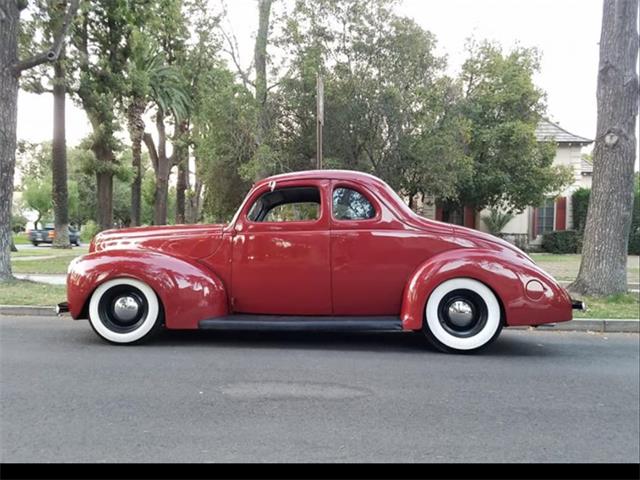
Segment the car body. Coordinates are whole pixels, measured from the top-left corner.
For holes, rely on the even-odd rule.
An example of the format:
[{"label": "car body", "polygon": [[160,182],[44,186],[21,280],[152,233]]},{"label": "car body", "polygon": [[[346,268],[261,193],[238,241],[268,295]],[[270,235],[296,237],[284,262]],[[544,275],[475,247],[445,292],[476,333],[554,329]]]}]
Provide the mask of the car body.
[{"label": "car body", "polygon": [[67,281],[68,302],[59,305],[75,319],[87,318],[98,335],[113,343],[134,343],[161,329],[336,329],[421,331],[439,350],[471,352],[483,348],[498,336],[503,326],[537,325],[572,320],[572,309],[581,306],[551,277],[515,246],[486,233],[423,218],[412,211],[386,183],[370,174],[341,170],[315,170],[278,175],[255,183],[229,224],[143,227],[103,231],[92,240],[88,253],[74,260],[69,267]]},{"label": "car body", "polygon": [[[42,229],[34,229],[29,231],[29,240],[34,246],[38,246],[41,243],[45,243],[52,244],[55,237],[55,228],[53,224],[48,224]],[[69,240],[72,245],[79,246],[80,244],[80,236],[78,231],[70,227],[69,230]]]}]

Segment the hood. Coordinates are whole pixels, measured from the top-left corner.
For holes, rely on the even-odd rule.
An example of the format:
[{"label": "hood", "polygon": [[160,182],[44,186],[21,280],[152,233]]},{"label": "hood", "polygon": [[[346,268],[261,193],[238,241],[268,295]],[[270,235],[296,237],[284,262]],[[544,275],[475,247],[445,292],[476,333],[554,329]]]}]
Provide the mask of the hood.
[{"label": "hood", "polygon": [[89,252],[98,252],[106,250],[127,249],[142,249],[159,251],[176,256],[193,258],[195,259],[207,257],[216,251],[221,242],[225,224],[210,224],[208,225],[188,225],[141,227],[107,230],[97,234],[91,242]]},{"label": "hood", "polygon": [[485,248],[492,250],[507,252],[535,264],[531,257],[514,245],[496,236],[470,228],[458,226],[454,226],[454,234],[460,243],[464,244],[463,246],[474,248],[474,247]]}]

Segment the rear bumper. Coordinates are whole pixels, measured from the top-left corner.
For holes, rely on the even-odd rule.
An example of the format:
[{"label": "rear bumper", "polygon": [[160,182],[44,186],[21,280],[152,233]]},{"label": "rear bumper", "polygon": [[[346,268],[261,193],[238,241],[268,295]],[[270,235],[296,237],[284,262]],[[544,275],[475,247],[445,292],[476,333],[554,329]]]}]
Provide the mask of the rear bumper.
[{"label": "rear bumper", "polygon": [[57,304],[55,310],[56,310],[56,314],[59,315],[70,312],[69,311],[69,306],[68,302],[62,302]]},{"label": "rear bumper", "polygon": [[572,304],[572,308],[573,310],[586,311],[586,304],[583,302],[584,301],[571,299]]}]

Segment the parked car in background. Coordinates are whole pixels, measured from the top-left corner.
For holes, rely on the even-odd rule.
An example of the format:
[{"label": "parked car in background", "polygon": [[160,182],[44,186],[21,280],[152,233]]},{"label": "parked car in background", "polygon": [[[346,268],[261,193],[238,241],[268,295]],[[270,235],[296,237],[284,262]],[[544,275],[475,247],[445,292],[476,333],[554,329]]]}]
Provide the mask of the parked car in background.
[{"label": "parked car in background", "polygon": [[[55,237],[55,228],[53,224],[46,224],[43,229],[34,229],[29,231],[29,239],[34,246],[37,246],[41,243],[45,243],[52,244]],[[70,227],[69,230],[69,238],[71,245],[80,246],[80,233],[76,230]]]},{"label": "parked car in background", "polygon": [[467,352],[481,349],[493,341],[504,327],[571,321],[573,308],[585,308],[521,250],[503,240],[481,232],[420,217],[382,180],[364,173],[336,170],[321,170],[277,175],[255,183],[230,223],[223,225],[187,225],[143,227],[104,231],[93,237],[88,254],[75,258],[68,267],[67,301],[58,305],[58,312],[69,311],[74,319],[87,319],[97,334],[109,342],[123,344],[136,342],[161,329],[398,330],[421,332],[437,348],[446,352]]}]

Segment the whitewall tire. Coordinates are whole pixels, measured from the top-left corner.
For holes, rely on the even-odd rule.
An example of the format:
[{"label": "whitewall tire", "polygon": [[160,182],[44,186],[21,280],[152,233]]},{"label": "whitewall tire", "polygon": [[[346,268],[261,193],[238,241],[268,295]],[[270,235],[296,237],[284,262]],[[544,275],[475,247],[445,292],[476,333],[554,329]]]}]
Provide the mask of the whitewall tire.
[{"label": "whitewall tire", "polygon": [[476,280],[468,278],[455,278],[444,282],[435,288],[429,297],[425,309],[425,320],[423,324],[423,332],[431,343],[441,351],[450,352],[470,352],[479,350],[486,346],[496,339],[502,328],[502,316],[499,302],[492,290],[482,283]]},{"label": "whitewall tire", "polygon": [[143,282],[130,278],[116,278],[108,281],[98,286],[92,295],[89,306],[89,320],[92,327],[99,336],[110,342],[120,344],[128,344],[138,342],[148,337],[162,326],[162,309],[158,298],[153,289]]}]

